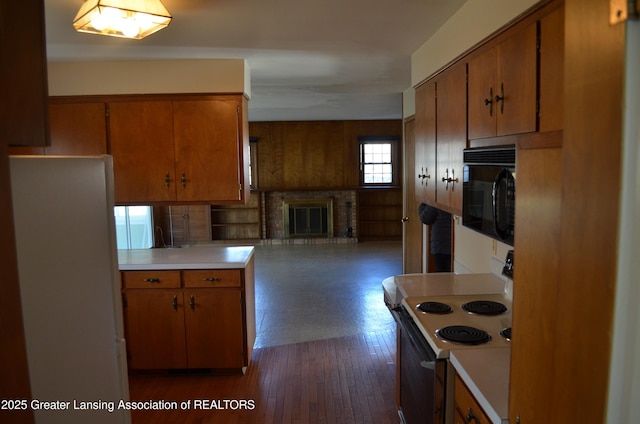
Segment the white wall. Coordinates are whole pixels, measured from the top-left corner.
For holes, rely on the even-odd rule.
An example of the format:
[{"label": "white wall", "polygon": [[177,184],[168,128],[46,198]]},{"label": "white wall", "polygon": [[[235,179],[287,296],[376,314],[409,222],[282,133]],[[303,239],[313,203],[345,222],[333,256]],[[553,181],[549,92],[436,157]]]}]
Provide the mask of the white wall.
[{"label": "white wall", "polygon": [[202,60],[168,60],[73,62],[60,62],[48,63],[49,95],[54,96],[77,95],[141,94],[160,93],[244,93],[250,98],[251,92],[249,67],[244,59],[204,59]]},{"label": "white wall", "polygon": [[509,250],[514,248],[511,246],[488,237],[468,228],[462,226],[462,218],[458,216],[454,216],[454,231],[455,235],[454,246],[454,272],[459,273],[486,273],[490,272],[500,277],[508,249]]},{"label": "white wall", "polygon": [[416,85],[452,60],[460,55],[538,2],[537,0],[468,0],[443,26],[412,55],[412,86]]},{"label": "white wall", "polygon": [[403,117],[406,118],[411,116],[415,114],[415,89],[412,87],[403,92]]}]

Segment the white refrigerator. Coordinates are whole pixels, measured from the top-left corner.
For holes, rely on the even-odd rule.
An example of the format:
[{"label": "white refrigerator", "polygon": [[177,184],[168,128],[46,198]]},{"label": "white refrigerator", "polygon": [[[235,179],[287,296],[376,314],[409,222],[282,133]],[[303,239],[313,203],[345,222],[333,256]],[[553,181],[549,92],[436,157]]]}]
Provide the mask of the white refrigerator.
[{"label": "white refrigerator", "polygon": [[[33,400],[29,406],[33,407],[36,423],[130,423],[130,412],[125,409],[118,409],[118,404],[129,399],[125,344],[115,235],[112,158],[108,156],[77,157],[11,156],[10,161],[11,180],[20,288],[31,387]],[[60,409],[43,409],[49,405]]]}]

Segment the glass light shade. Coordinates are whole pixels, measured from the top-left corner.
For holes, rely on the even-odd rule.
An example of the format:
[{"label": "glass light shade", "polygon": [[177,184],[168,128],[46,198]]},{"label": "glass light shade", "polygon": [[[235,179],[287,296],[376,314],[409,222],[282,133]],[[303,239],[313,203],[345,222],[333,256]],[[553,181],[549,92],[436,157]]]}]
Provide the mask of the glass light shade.
[{"label": "glass light shade", "polygon": [[160,0],[85,0],[73,22],[73,26],[77,31],[125,38],[140,39],[152,34],[169,25],[172,17]]}]

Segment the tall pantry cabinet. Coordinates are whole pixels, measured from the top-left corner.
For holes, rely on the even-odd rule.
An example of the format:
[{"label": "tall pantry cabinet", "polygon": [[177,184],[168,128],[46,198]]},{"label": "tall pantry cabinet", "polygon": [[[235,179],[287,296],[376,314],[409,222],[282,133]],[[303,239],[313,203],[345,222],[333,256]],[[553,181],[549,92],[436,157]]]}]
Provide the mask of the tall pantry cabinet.
[{"label": "tall pantry cabinet", "polygon": [[436,84],[433,79],[416,88],[416,92],[415,143],[415,175],[415,195],[416,199],[424,203],[436,201]]},{"label": "tall pantry cabinet", "polygon": [[462,172],[463,166],[462,155],[463,149],[467,146],[466,81],[467,76],[465,63],[461,62],[449,68],[420,86],[416,90],[415,145],[415,195],[418,200],[431,205],[461,215],[462,205]]},{"label": "tall pantry cabinet", "polygon": [[465,112],[467,105],[466,80],[467,75],[464,63],[460,63],[444,71],[437,79],[437,96],[436,100],[437,120],[436,142],[437,160],[437,203],[439,207],[453,213],[461,214],[462,208],[463,151],[467,146],[467,116]]}]

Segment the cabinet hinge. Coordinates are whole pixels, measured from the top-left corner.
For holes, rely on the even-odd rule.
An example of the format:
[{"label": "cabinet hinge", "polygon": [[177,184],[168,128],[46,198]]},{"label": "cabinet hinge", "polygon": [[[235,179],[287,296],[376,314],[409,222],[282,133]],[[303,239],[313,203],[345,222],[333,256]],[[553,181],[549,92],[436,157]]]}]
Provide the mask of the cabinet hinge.
[{"label": "cabinet hinge", "polygon": [[609,20],[611,25],[615,25],[626,21],[629,19],[637,19],[640,15],[640,0],[610,0],[609,3],[610,3]]}]

